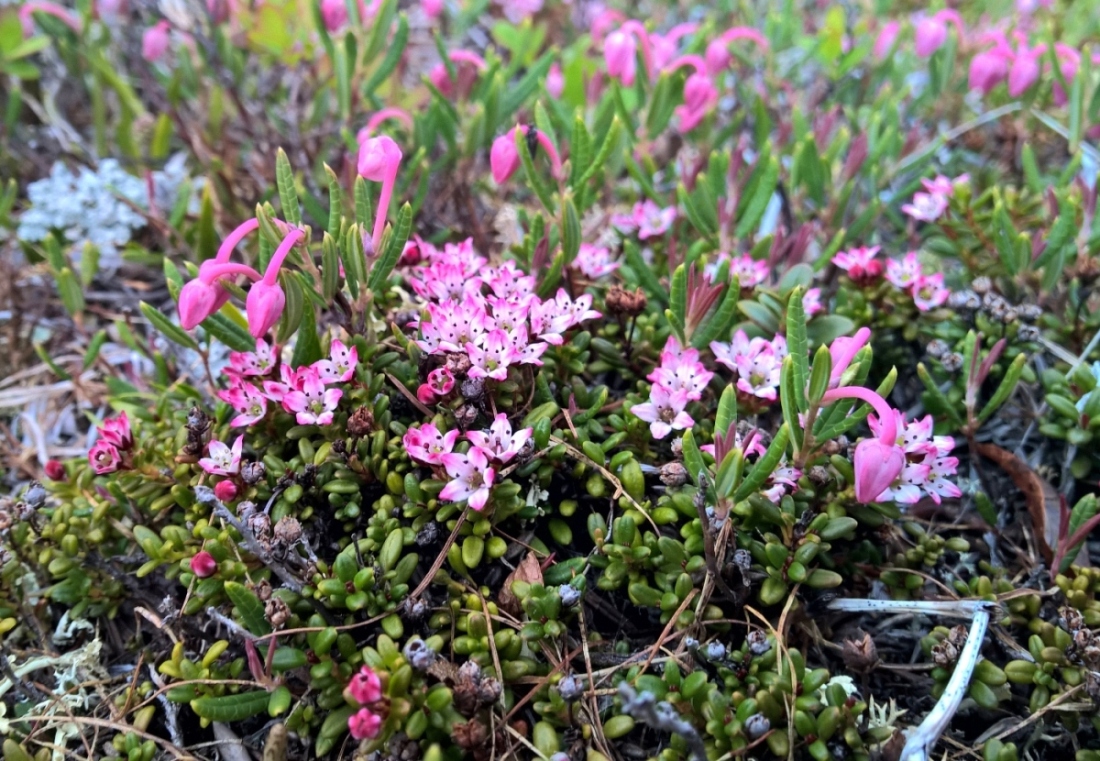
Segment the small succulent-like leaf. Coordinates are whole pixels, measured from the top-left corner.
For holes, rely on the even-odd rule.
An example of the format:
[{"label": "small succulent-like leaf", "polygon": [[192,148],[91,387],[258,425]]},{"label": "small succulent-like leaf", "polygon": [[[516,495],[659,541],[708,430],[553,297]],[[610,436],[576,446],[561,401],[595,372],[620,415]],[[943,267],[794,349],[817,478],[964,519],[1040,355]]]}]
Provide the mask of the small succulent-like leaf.
[{"label": "small succulent-like leaf", "polygon": [[[226,581],[223,588],[230,600],[236,608],[246,628],[252,633],[259,636],[267,635],[272,631],[264,613],[264,605],[256,594],[239,582],[233,581]],[[265,701],[263,706],[267,706]]]}]

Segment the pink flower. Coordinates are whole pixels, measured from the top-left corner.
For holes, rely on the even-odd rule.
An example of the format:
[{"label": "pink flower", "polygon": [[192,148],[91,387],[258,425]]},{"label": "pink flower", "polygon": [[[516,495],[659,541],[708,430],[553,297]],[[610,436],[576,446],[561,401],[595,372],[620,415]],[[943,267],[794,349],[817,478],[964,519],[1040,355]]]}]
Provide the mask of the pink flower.
[{"label": "pink flower", "polygon": [[752,356],[741,355],[736,358],[736,368],[738,375],[736,386],[738,390],[750,396],[754,396],[767,401],[775,401],[777,397],[777,388],[779,384],[781,368],[781,360],[776,354],[773,347],[769,346]]},{"label": "pink flower", "polygon": [[421,0],[420,6],[427,18],[433,20],[437,19],[442,13],[444,9],[444,0]]},{"label": "pink flower", "polygon": [[734,27],[727,30],[718,38],[709,43],[705,52],[705,57],[708,71],[714,74],[728,67],[732,60],[732,55],[729,50],[729,45],[736,40],[741,39],[749,40],[762,50],[767,50],[768,46],[767,39],[756,29],[749,27]]},{"label": "pink flower", "polygon": [[255,424],[265,417],[267,410],[267,398],[256,387],[249,383],[237,383],[228,390],[218,393],[219,398],[232,406],[238,415],[229,422],[232,427],[241,427]]},{"label": "pink flower", "polygon": [[346,4],[344,0],[321,0],[321,13],[324,24],[328,32],[332,33],[336,32],[344,26],[347,22],[348,16]]},{"label": "pink flower", "polygon": [[1046,45],[1039,45],[1033,48],[1029,48],[1022,42],[1008,72],[1008,92],[1011,98],[1018,98],[1034,84],[1039,79],[1041,71],[1039,61],[1046,50]]},{"label": "pink flower", "polygon": [[877,245],[872,247],[857,247],[844,252],[837,253],[832,260],[837,267],[846,271],[851,279],[862,284],[873,282],[882,274],[882,264],[875,258],[880,249]]},{"label": "pink flower", "polygon": [[238,496],[238,487],[232,480],[222,480],[215,485],[214,490],[215,497],[222,502],[231,502]]},{"label": "pink flower", "polygon": [[675,206],[662,208],[648,198],[645,202],[636,204],[633,210],[633,221],[638,229],[638,237],[642,240],[660,236],[667,232],[676,218],[677,214]]},{"label": "pink flower", "polygon": [[518,352],[509,337],[503,330],[496,329],[486,335],[481,346],[474,343],[467,343],[465,348],[472,365],[468,372],[469,378],[490,378],[502,381],[507,379],[509,366],[518,361]]},{"label": "pink flower", "polygon": [[815,287],[807,290],[804,294],[802,304],[805,315],[809,318],[824,310],[824,306],[820,303],[821,289]]},{"label": "pink flower", "polygon": [[353,699],[361,705],[370,705],[382,699],[382,690],[380,678],[370,667],[364,665],[351,679],[348,686],[349,691]]},{"label": "pink flower", "polygon": [[341,340],[335,339],[331,343],[329,359],[316,361],[313,366],[321,380],[326,384],[351,381],[358,363],[357,347],[348,348]]},{"label": "pink flower", "polygon": [[92,446],[89,452],[89,462],[95,473],[100,475],[112,473],[120,469],[121,457],[115,445],[105,439],[101,439]]},{"label": "pink flower", "polygon": [[608,75],[615,79],[619,79],[625,86],[629,87],[633,85],[636,74],[636,43],[634,38],[631,34],[620,29],[608,34],[604,40],[604,54]]},{"label": "pink flower", "polygon": [[43,466],[47,477],[51,480],[57,482],[65,481],[69,478],[64,464],[55,459],[50,459]]},{"label": "pink flower", "polygon": [[943,284],[944,279],[942,272],[920,277],[917,282],[912,285],[912,293],[914,302],[920,311],[928,311],[942,305],[948,299],[949,291]]},{"label": "pink flower", "polygon": [[486,452],[475,446],[466,454],[449,453],[442,456],[442,461],[447,473],[452,479],[439,494],[441,499],[449,501],[467,501],[470,508],[478,512],[486,506],[495,477],[495,472],[489,465],[489,458]]},{"label": "pink flower", "polygon": [[872,53],[876,60],[883,61],[892,50],[900,30],[900,23],[896,21],[890,21],[883,26],[876,38],[873,48]]},{"label": "pink flower", "polygon": [[403,154],[393,139],[385,135],[366,139],[361,145],[357,164],[358,174],[368,180],[382,183],[371,240],[374,253],[379,251],[390,202]]},{"label": "pink flower", "polygon": [[888,260],[886,264],[886,279],[896,287],[902,290],[907,290],[917,282],[923,275],[917,252],[909,252],[902,261]]},{"label": "pink flower", "polygon": [[348,718],[348,722],[349,732],[355,740],[372,739],[377,737],[380,731],[382,723],[382,718],[378,715],[366,708],[363,708]]},{"label": "pink flower", "polygon": [[515,172],[519,168],[521,161],[516,149],[514,132],[510,130],[494,139],[490,152],[490,159],[491,171],[494,181],[499,185],[504,184]]},{"label": "pink flower", "polygon": [[417,428],[410,427],[402,439],[407,452],[411,458],[430,465],[443,465],[443,455],[451,454],[460,432],[456,429],[443,434],[439,431],[434,424],[426,423]]},{"label": "pink flower", "polygon": [[881,496],[901,474],[906,465],[905,454],[901,448],[877,438],[867,438],[857,444],[854,455],[855,481],[855,494],[858,501],[865,503],[879,501]]},{"label": "pink flower", "polygon": [[117,417],[105,420],[103,425],[98,430],[103,439],[121,450],[129,449],[133,443],[131,428],[126,412],[121,412]]},{"label": "pink flower", "polygon": [[[1080,52],[1062,43],[1055,43],[1055,50],[1059,68],[1067,85],[1071,84],[1076,74],[1080,64]],[[1055,104],[1060,107],[1065,106],[1068,101],[1067,96],[1059,81],[1055,79],[1053,86],[1052,96]]]},{"label": "pink flower", "polygon": [[142,42],[142,56],[146,61],[151,63],[159,60],[167,53],[170,42],[170,26],[167,21],[163,20],[144,31]]},{"label": "pink flower", "polygon": [[213,575],[217,570],[217,562],[209,552],[202,550],[195,554],[190,561],[190,567],[192,572],[199,578],[207,578]]},{"label": "pink flower", "polygon": [[289,231],[274,252],[262,279],[253,284],[247,295],[246,302],[246,313],[250,334],[257,339],[263,338],[278,321],[282,314],[286,301],[285,294],[277,281],[278,274],[286,257],[296,244],[304,238],[304,232],[296,228]]},{"label": "pink flower", "polygon": [[931,16],[924,16],[917,24],[915,34],[915,51],[919,57],[929,57],[937,51],[947,40],[947,25],[936,15]]},{"label": "pink flower", "polygon": [[594,279],[600,278],[613,272],[619,268],[620,262],[614,261],[611,251],[606,247],[586,243],[582,243],[576,257],[570,265],[581,272],[587,277]]},{"label": "pink flower", "polygon": [[[954,446],[953,437],[933,436],[933,420],[931,414],[921,420],[907,421],[901,412],[893,409],[891,417],[895,429],[893,442],[905,452],[906,463],[901,473],[879,496],[876,501],[894,500],[906,504],[914,504],[926,495],[938,504],[943,497],[953,498],[961,496],[961,490],[945,478],[956,473],[958,460],[949,455]],[[872,415],[868,420],[872,433],[880,437],[890,435],[881,422],[885,417],[877,418]]]},{"label": "pink flower", "polygon": [[523,429],[513,434],[511,425],[504,413],[498,413],[488,431],[471,431],[466,434],[466,438],[477,448],[501,463],[507,463],[519,452],[531,437],[533,429],[529,428]]},{"label": "pink flower", "polygon": [[659,385],[674,393],[681,390],[686,391],[688,401],[700,400],[703,391],[712,378],[714,373],[707,371],[699,359],[699,351],[693,348],[682,348],[675,337],[670,335],[660,356],[660,365],[646,378],[653,383]]},{"label": "pink flower", "polygon": [[453,374],[445,367],[439,367],[428,374],[427,382],[419,386],[417,390],[417,399],[424,404],[434,404],[439,397],[447,396],[453,388],[455,381]]},{"label": "pink flower", "polygon": [[853,360],[855,356],[869,341],[871,332],[868,328],[864,327],[859,329],[853,337],[842,336],[835,339],[829,347],[832,363],[832,369],[830,375],[830,387],[835,387]]},{"label": "pink flower", "polygon": [[649,402],[634,405],[629,411],[636,417],[649,423],[652,436],[656,439],[663,439],[673,430],[683,430],[694,426],[694,420],[684,409],[688,401],[688,392],[682,389],[674,392],[660,384],[652,385]]},{"label": "pink flower", "polygon": [[901,205],[901,211],[916,220],[930,222],[937,220],[946,210],[948,205],[947,198],[939,194],[918,192],[913,195],[912,203]]},{"label": "pink flower", "polygon": [[243,445],[243,435],[239,435],[231,448],[221,441],[213,440],[208,445],[208,456],[199,460],[200,467],[207,473],[213,475],[234,475],[238,473],[240,468]]},{"label": "pink flower", "polygon": [[546,82],[546,88],[547,92],[552,98],[556,99],[560,98],[564,89],[564,79],[562,70],[560,64],[555,61],[551,66],[548,72]]},{"label": "pink flower", "polygon": [[227,372],[241,376],[263,376],[268,374],[273,370],[276,359],[276,351],[274,345],[270,345],[262,340],[257,340],[255,352],[231,352],[229,356],[230,365]]},{"label": "pink flower", "polygon": [[301,389],[290,390],[283,398],[283,404],[290,411],[296,413],[296,420],[299,425],[328,425],[332,423],[335,411],[343,392],[338,389],[327,388],[315,369],[311,367],[300,369]]},{"label": "pink flower", "polygon": [[969,87],[973,90],[978,90],[984,94],[988,93],[1008,76],[1010,62],[1013,56],[1012,51],[1001,45],[990,50],[984,51],[977,54],[972,58],[969,73]]},{"label": "pink flower", "polygon": [[751,255],[746,254],[730,259],[730,276],[738,278],[738,284],[741,289],[750,289],[754,288],[767,280],[770,274],[770,269],[767,261],[754,259]]}]

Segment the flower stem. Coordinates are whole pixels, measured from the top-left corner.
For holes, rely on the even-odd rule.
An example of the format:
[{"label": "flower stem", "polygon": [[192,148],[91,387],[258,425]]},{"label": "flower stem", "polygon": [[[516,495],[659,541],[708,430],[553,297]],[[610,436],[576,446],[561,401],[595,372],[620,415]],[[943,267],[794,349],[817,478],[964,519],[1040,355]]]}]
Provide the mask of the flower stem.
[{"label": "flower stem", "polygon": [[869,389],[857,386],[851,386],[828,390],[821,400],[828,403],[841,398],[853,398],[858,399],[872,406],[878,415],[881,427],[880,440],[895,445],[897,436],[897,425],[893,408],[877,393]]}]

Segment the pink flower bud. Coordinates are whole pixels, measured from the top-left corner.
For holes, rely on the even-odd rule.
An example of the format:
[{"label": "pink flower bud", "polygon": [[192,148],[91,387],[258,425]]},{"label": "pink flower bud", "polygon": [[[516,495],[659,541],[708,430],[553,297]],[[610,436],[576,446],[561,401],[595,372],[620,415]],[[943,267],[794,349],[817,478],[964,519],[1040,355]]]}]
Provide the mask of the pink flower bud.
[{"label": "pink flower bud", "polygon": [[238,496],[238,487],[232,480],[223,480],[214,486],[214,493],[218,500],[225,502],[231,502]]},{"label": "pink flower bud", "polygon": [[546,87],[548,94],[555,99],[561,98],[564,87],[564,80],[562,71],[560,65],[555,61],[551,66],[547,74]]},{"label": "pink flower bud", "polygon": [[430,19],[434,20],[440,16],[444,9],[444,4],[443,0],[421,0],[421,8],[426,16]]},{"label": "pink flower bud", "polygon": [[385,135],[366,139],[361,145],[357,163],[358,173],[369,181],[384,182],[386,178],[391,172],[395,172],[402,158],[402,152],[393,139]]},{"label": "pink flower bud", "polygon": [[107,474],[117,471],[121,463],[121,456],[115,445],[101,438],[89,451],[89,462],[95,473],[100,475]]},{"label": "pink flower bud", "polygon": [[707,46],[705,53],[705,58],[707,66],[707,70],[713,74],[717,73],[727,68],[732,60],[732,55],[729,50],[727,44],[721,38],[710,41]]},{"label": "pink flower bud", "polygon": [[381,726],[382,721],[380,716],[363,707],[348,719],[348,725],[350,733],[355,740],[372,739],[378,736]]},{"label": "pink flower bud", "polygon": [[699,110],[707,108],[718,98],[718,92],[708,75],[697,71],[688,77],[684,86],[684,105],[693,110]]},{"label": "pink flower bud", "polygon": [[285,307],[285,294],[277,282],[268,283],[266,278],[254,284],[247,294],[246,305],[246,314],[250,332],[253,337],[259,339],[265,336],[278,321]]},{"label": "pink flower bud", "polygon": [[46,462],[44,468],[47,477],[53,481],[61,482],[67,480],[68,476],[64,465],[59,460],[51,459]]},{"label": "pink flower bud", "polygon": [[430,82],[440,93],[446,97],[451,97],[454,93],[454,84],[444,63],[438,63],[430,69],[428,76]]},{"label": "pink flower bud", "polygon": [[890,21],[883,26],[875,40],[872,53],[875,58],[880,61],[885,59],[893,48],[899,34],[900,28],[900,23],[896,21]]},{"label": "pink flower bud", "polygon": [[207,578],[214,574],[217,570],[217,562],[209,552],[203,550],[195,554],[190,561],[190,568],[195,575],[200,578]]},{"label": "pink flower bud", "polygon": [[624,85],[629,86],[633,85],[636,73],[636,42],[631,34],[618,30],[607,35],[604,42],[604,54],[608,75],[621,80]]},{"label": "pink flower bud", "polygon": [[494,140],[490,152],[490,159],[491,171],[494,181],[499,185],[505,183],[520,166],[520,158],[515,145],[514,130],[509,130]]},{"label": "pink flower bud", "polygon": [[437,397],[433,389],[428,383],[423,383],[417,389],[416,395],[418,400],[425,405],[430,405],[435,403]]},{"label": "pink flower bud", "polygon": [[184,285],[180,291],[178,307],[181,327],[185,330],[191,330],[218,310],[229,299],[229,293],[216,284],[204,282],[200,276]]},{"label": "pink flower bud", "polygon": [[321,0],[321,15],[326,28],[331,34],[341,29],[347,23],[348,15],[346,4],[343,0]]},{"label": "pink flower bud", "polygon": [[944,21],[936,16],[924,16],[917,25],[915,33],[915,51],[919,57],[929,57],[933,54],[947,41],[947,27]]},{"label": "pink flower bud", "polygon": [[170,27],[167,21],[162,20],[145,31],[142,42],[142,56],[148,62],[155,62],[161,59],[168,51],[170,39]]},{"label": "pink flower bud", "polygon": [[900,475],[906,463],[905,453],[896,443],[883,441],[877,438],[868,438],[857,444],[854,455],[855,483],[856,499],[863,503],[874,502]]},{"label": "pink flower bud", "polygon": [[128,417],[124,411],[118,417],[105,420],[103,426],[98,429],[102,438],[121,450],[129,449],[133,443],[132,433]]}]

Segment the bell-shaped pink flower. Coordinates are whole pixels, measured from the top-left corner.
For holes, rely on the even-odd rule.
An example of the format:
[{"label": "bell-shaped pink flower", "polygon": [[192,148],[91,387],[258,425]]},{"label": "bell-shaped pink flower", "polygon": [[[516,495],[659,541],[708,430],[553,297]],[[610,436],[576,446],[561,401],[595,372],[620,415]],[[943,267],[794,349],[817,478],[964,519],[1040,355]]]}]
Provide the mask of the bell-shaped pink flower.
[{"label": "bell-shaped pink flower", "polygon": [[937,16],[924,16],[918,23],[915,32],[915,51],[919,57],[929,57],[937,51],[947,41],[947,27],[945,22]]},{"label": "bell-shaped pink flower", "polygon": [[999,46],[992,49],[978,53],[972,58],[969,73],[969,85],[970,89],[979,91],[983,94],[987,94],[1008,76],[1011,57],[1011,51]]},{"label": "bell-shaped pink flower", "polygon": [[339,30],[347,23],[348,15],[346,3],[342,0],[321,0],[321,13],[323,21],[328,32],[333,33]]},{"label": "bell-shaped pink flower", "polygon": [[289,232],[274,252],[262,279],[255,283],[249,291],[246,300],[246,313],[250,334],[257,339],[262,338],[278,321],[285,307],[286,297],[276,278],[286,257],[292,249],[304,236],[303,230],[295,228]]},{"label": "bell-shaped pink flower", "polygon": [[755,44],[761,51],[768,50],[768,41],[759,31],[751,27],[740,26],[728,29],[718,38],[709,43],[705,52],[706,69],[713,75],[727,68],[733,59],[729,49],[730,44],[737,40],[747,40]]},{"label": "bell-shaped pink flower", "polygon": [[379,250],[389,206],[403,154],[394,140],[386,135],[366,139],[361,145],[358,160],[358,173],[367,180],[382,183],[371,240],[375,253]]},{"label": "bell-shaped pink flower", "polygon": [[906,464],[905,450],[897,443],[897,414],[878,393],[862,387],[852,386],[828,390],[823,397],[825,404],[844,398],[854,398],[871,405],[877,414],[879,436],[863,440],[856,446],[853,459],[855,474],[855,497],[862,503],[874,502],[901,474]]},{"label": "bell-shaped pink flower", "polygon": [[562,70],[560,64],[555,61],[551,66],[547,74],[546,85],[547,92],[552,98],[556,99],[560,98],[564,89],[564,79]]},{"label": "bell-shaped pink flower", "polygon": [[895,443],[889,443],[874,437],[860,441],[856,446],[854,456],[855,484],[856,499],[862,503],[877,502],[879,497],[898,478],[906,464],[905,452]]},{"label": "bell-shaped pink flower", "polygon": [[228,298],[229,294],[217,284],[204,282],[200,276],[185,284],[181,289],[179,296],[178,308],[181,327],[185,330],[191,330],[211,315],[218,311]]},{"label": "bell-shaped pink flower", "polygon": [[636,43],[632,35],[620,29],[608,34],[604,41],[604,54],[608,75],[619,80],[628,87],[633,85],[636,74]]},{"label": "bell-shaped pink flower", "polygon": [[170,25],[165,19],[145,31],[142,41],[142,57],[148,62],[155,62],[161,59],[168,51],[170,40]]},{"label": "bell-shaped pink flower", "polygon": [[891,21],[883,25],[877,36],[872,50],[872,54],[876,60],[883,61],[893,48],[900,31],[900,23],[896,21]]},{"label": "bell-shaped pink flower", "polygon": [[1030,49],[1022,44],[1012,63],[1008,73],[1008,90],[1010,97],[1017,98],[1029,89],[1039,78],[1041,71],[1039,60],[1046,49],[1046,45],[1039,45]]},{"label": "bell-shaped pink flower", "polygon": [[494,139],[490,152],[490,161],[491,171],[494,181],[499,185],[504,184],[520,166],[520,158],[515,143],[514,132],[510,130]]},{"label": "bell-shaped pink flower", "polygon": [[420,6],[426,17],[432,20],[437,19],[442,13],[444,9],[444,0],[421,0]]}]

